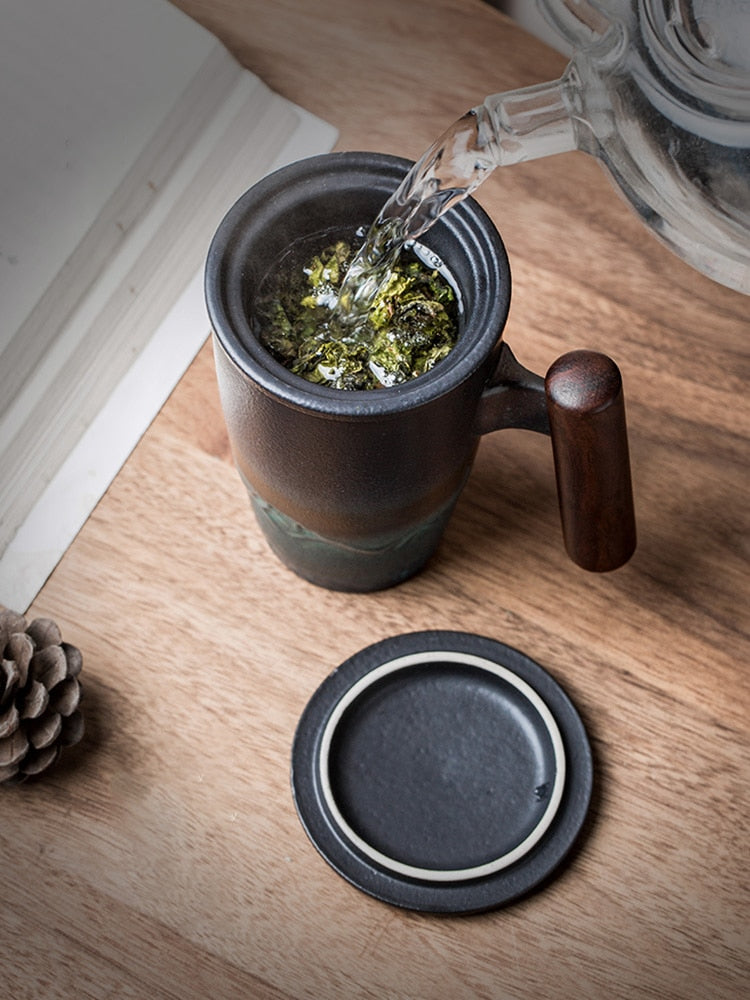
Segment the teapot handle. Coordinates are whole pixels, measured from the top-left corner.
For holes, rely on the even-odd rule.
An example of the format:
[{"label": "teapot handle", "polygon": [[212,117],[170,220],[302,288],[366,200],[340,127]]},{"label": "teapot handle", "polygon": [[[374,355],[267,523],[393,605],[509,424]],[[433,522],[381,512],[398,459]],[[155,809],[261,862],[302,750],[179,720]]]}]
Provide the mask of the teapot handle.
[{"label": "teapot handle", "polygon": [[551,436],[564,541],[570,558],[584,569],[599,572],[613,570],[626,563],[636,548],[636,533],[622,379],[615,362],[601,353],[580,350],[569,352],[553,363],[544,379],[521,366],[507,344],[503,343],[493,377],[481,398],[475,427],[479,435],[503,428],[525,428]]},{"label": "teapot handle", "polygon": [[552,364],[544,381],[564,542],[569,555],[583,569],[602,572],[614,569],[626,563],[636,548],[636,532],[622,379],[617,365],[607,356],[596,352],[579,350],[564,354]]}]

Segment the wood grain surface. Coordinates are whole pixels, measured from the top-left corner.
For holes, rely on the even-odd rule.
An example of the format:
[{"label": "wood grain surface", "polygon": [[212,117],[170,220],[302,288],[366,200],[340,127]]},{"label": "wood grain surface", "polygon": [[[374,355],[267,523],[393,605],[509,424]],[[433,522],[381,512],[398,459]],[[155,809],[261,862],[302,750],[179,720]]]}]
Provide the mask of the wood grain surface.
[{"label": "wood grain surface", "polygon": [[[747,299],[701,277],[656,243],[624,204],[597,163],[576,153],[498,171],[478,193],[507,242],[515,292],[506,337],[521,362],[542,373],[566,350],[583,347],[611,354],[623,372],[640,543],[632,562],[614,574],[590,575],[567,560],[560,537],[550,443],[526,431],[507,431],[487,436],[438,554],[422,574],[397,588],[368,596],[319,591],[286,571],[267,550],[232,466],[207,343],[29,610],[58,620],[65,639],[82,649],[87,735],[44,780],[0,791],[1,995],[17,1000],[212,998],[502,998],[731,1000],[750,995],[748,525]],[[289,787],[289,755],[297,719],[316,687],[337,664],[366,644],[396,633],[432,627],[473,631],[522,649],[549,670],[576,702],[592,739],[597,781],[590,819],[571,862],[544,889],[504,909],[472,918],[428,917],[390,907],[361,894],[332,871],[310,844],[296,816]],[[341,149],[375,149],[415,157],[455,118],[490,93],[555,77],[564,61],[478,0],[180,0],[179,6],[220,35],[243,62],[276,89],[339,127]]]}]

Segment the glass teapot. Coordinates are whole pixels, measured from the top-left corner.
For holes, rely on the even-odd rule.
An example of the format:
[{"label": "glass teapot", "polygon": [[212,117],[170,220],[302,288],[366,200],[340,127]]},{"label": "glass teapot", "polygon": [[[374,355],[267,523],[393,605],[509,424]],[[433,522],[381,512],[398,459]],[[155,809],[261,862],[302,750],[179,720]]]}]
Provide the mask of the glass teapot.
[{"label": "glass teapot", "polygon": [[750,0],[536,0],[548,20],[575,50],[563,76],[557,81],[488,97],[475,112],[488,132],[496,163],[505,165],[578,148],[600,159],[647,226],[687,263],[726,286],[750,295]]}]

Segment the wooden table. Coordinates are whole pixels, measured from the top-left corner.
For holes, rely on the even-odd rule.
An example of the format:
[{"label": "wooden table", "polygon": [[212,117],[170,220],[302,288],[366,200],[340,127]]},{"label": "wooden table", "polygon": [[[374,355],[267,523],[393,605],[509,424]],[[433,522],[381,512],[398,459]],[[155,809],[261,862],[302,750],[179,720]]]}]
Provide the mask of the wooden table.
[{"label": "wooden table", "polygon": [[[514,300],[506,336],[522,362],[540,372],[571,346],[599,349],[615,357],[625,378],[640,537],[639,549],[628,567],[606,576],[590,576],[567,561],[560,543],[549,442],[528,432],[508,431],[487,437],[438,555],[422,575],[391,591],[357,596],[320,591],[280,567],[259,534],[230,460],[208,345],[197,358],[29,611],[57,619],[66,639],[83,650],[87,736],[43,781],[1,791],[2,995],[16,1000],[59,998],[494,998],[737,998],[750,995],[747,504],[747,299],[699,276],[661,247],[621,201],[596,162],[576,153],[508,169],[488,180],[479,195],[506,239],[514,275]],[[310,844],[295,814],[289,787],[289,750],[301,710],[324,677],[355,650],[391,634],[424,628],[471,630],[520,648],[546,667],[575,700],[592,738],[597,777],[593,808],[578,852],[549,886],[506,908],[475,917],[430,917],[390,907],[358,892],[331,870]],[[486,94],[558,76],[564,60],[477,0],[179,0],[179,6],[218,33],[244,62],[277,90],[338,126],[341,149],[370,148],[416,157],[443,128]]]}]

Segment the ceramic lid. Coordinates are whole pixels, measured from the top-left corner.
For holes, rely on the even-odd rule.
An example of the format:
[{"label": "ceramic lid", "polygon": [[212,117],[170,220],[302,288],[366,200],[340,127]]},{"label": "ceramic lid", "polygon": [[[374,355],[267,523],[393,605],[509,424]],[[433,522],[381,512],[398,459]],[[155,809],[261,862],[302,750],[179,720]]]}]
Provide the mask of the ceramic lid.
[{"label": "ceramic lid", "polygon": [[573,704],[551,675],[524,654],[494,640],[462,632],[432,631],[395,636],[360,651],[335,670],[315,692],[299,722],[292,753],[292,787],[298,814],[312,842],[329,864],[356,887],[386,902],[417,910],[437,912],[472,912],[499,906],[532,890],[561,864],[581,830],[590,802],[593,774],[591,751],[583,724]]}]

